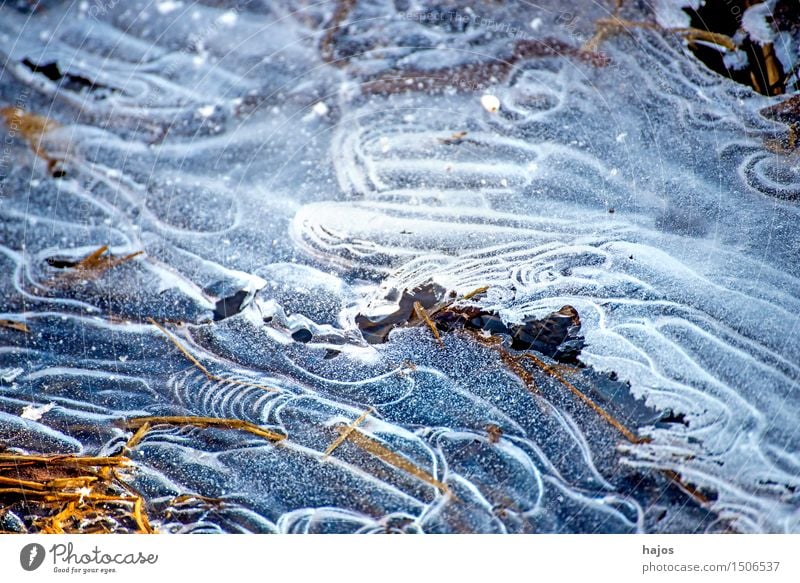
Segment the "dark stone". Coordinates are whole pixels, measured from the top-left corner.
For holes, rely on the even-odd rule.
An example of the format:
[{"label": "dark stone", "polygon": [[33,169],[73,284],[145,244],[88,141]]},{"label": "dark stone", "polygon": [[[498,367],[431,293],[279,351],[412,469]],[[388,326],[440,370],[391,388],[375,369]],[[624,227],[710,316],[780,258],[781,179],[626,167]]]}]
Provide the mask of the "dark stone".
[{"label": "dark stone", "polygon": [[307,343],[313,338],[313,334],[308,330],[304,328],[302,328],[292,333],[292,337],[295,341],[303,343]]}]

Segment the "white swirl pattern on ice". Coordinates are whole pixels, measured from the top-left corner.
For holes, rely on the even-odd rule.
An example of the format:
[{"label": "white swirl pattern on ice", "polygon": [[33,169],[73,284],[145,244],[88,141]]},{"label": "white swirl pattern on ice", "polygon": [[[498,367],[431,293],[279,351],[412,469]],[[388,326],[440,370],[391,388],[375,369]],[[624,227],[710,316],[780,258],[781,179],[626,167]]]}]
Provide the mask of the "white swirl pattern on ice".
[{"label": "white swirl pattern on ice", "polygon": [[[160,525],[172,532],[378,532],[687,531],[714,529],[716,517],[742,531],[800,530],[800,436],[797,432],[800,368],[797,175],[793,156],[769,153],[764,144],[782,130],[756,113],[769,102],[702,69],[674,43],[647,31],[605,42],[612,65],[599,68],[568,55],[519,60],[490,86],[502,109],[488,114],[473,87],[431,92],[418,85],[392,96],[359,95],[359,78],[484,63],[508,56],[509,39],[474,26],[454,31],[403,15],[391,2],[356,2],[350,27],[337,32],[338,62],[326,63],[315,46],[334,5],[250,7],[237,18],[222,18],[228,9],[194,5],[185,12],[157,16],[146,2],[112,6],[95,21],[79,3],[64,3],[32,16],[0,8],[1,99],[53,118],[63,125],[43,138],[42,150],[61,161],[66,175],[57,180],[20,139],[8,151],[14,167],[1,175],[0,319],[25,319],[32,334],[0,328],[0,369],[23,370],[0,385],[0,438],[21,450],[110,453],[128,436],[113,422],[134,415],[197,415],[246,420],[289,435],[277,447],[236,431],[157,427],[134,450],[139,485],[154,510],[179,493],[223,498],[227,506],[212,514],[198,502],[185,505]],[[455,333],[440,348],[425,329],[397,330],[383,347],[360,342],[351,317],[391,287],[411,287],[432,278],[463,293],[490,284],[481,304],[513,322],[572,304],[580,314],[588,345],[581,358],[599,370],[613,370],[653,406],[684,417],[685,423],[640,427],[654,442],[629,447],[619,467],[619,437],[587,410],[567,401],[551,377],[536,375],[540,393],[528,392],[490,349]],[[116,256],[144,249],[145,255],[80,285],[59,286],[48,257],[81,258],[105,243]],[[323,460],[337,425],[351,423],[369,406],[373,412],[359,430],[417,466],[424,480],[348,442]],[[711,516],[674,489],[655,469],[672,470],[716,496]],[[213,372],[213,381],[189,362],[146,318],[190,323],[178,333],[180,344]],[[239,315],[211,324],[215,302],[243,290],[261,290]],[[25,405],[55,404],[38,423],[18,419]],[[56,64],[63,79],[54,82],[24,62]],[[598,386],[596,371],[570,372],[580,387]],[[496,22],[515,19],[504,7],[494,7]],[[564,3],[544,2],[544,15],[556,15]],[[313,337],[305,345],[291,338],[302,327]],[[491,424],[504,431],[496,444],[486,433]],[[430,480],[446,483],[455,497],[445,496]],[[548,33],[574,44],[555,24]],[[279,388],[269,393],[244,382]],[[603,13],[593,5],[586,19]]]}]

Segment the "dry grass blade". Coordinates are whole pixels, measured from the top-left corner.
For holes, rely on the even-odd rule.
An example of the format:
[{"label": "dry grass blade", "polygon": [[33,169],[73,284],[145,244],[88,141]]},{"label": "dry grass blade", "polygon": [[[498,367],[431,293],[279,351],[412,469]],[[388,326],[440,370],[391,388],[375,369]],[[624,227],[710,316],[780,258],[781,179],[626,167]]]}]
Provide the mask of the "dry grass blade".
[{"label": "dry grass blade", "polygon": [[128,429],[140,429],[145,426],[152,426],[160,424],[189,426],[221,428],[245,431],[274,442],[278,442],[287,439],[286,435],[269,430],[249,422],[237,419],[225,419],[206,417],[178,416],[150,416],[129,419],[121,423]]},{"label": "dry grass blade", "polygon": [[704,506],[708,505],[711,500],[696,488],[687,483],[675,472],[671,470],[661,470],[661,472],[665,477],[671,481],[685,493],[694,499],[700,504]]},{"label": "dry grass blade", "polygon": [[354,428],[340,427],[336,429],[342,434],[347,433],[347,440],[388,464],[411,475],[420,480],[436,488],[443,494],[450,494],[450,490],[447,485],[437,480],[427,472],[417,466],[405,457],[392,451],[375,439],[360,431]]},{"label": "dry grass blade", "polygon": [[201,502],[207,505],[217,507],[225,505],[225,501],[219,498],[210,497],[197,494],[182,494],[173,498],[170,502],[173,505],[196,501]]},{"label": "dry grass blade", "polygon": [[37,482],[19,479],[11,478],[0,476],[0,486],[11,486],[23,488],[27,488],[40,491],[44,491],[46,489],[45,485],[41,484]]},{"label": "dry grass blade", "polygon": [[68,521],[76,512],[76,506],[75,502],[69,502],[59,513],[52,517],[41,526],[40,532],[47,534],[66,534],[66,533],[63,527],[64,522]]},{"label": "dry grass blade", "polygon": [[588,53],[596,52],[603,41],[611,35],[631,29],[641,29],[656,30],[673,33],[681,36],[690,42],[698,40],[717,45],[731,51],[736,49],[736,45],[732,39],[726,35],[705,30],[690,27],[662,29],[659,25],[651,22],[641,22],[615,18],[597,19],[596,24],[597,30],[594,36],[583,46],[581,50]]},{"label": "dry grass blade", "polygon": [[108,245],[103,245],[78,262],[75,266],[75,270],[91,270],[97,268],[101,263],[102,256],[108,251]]},{"label": "dry grass blade", "polygon": [[[611,426],[621,433],[628,441],[634,444],[643,444],[652,442],[650,438],[638,436],[601,407],[571,383],[565,379],[556,367],[549,365],[534,355],[527,353],[515,358],[500,348],[503,361],[524,383],[533,393],[539,393],[535,386],[532,376],[518,363],[516,359],[525,359],[531,361],[542,371],[555,379],[564,386],[579,399],[586,404]],[[710,500],[698,490],[682,480],[678,474],[670,470],[660,470],[663,475],[700,504],[706,506]],[[490,441],[494,437],[490,434]]]},{"label": "dry grass blade", "polygon": [[344,442],[356,427],[365,421],[369,414],[373,411],[372,407],[369,407],[357,418],[335,439],[325,451],[322,459],[328,458],[339,445]]},{"label": "dry grass blade", "polygon": [[140,426],[132,436],[126,443],[124,447],[129,451],[133,449],[144,437],[151,427],[151,425],[149,422],[145,422]]},{"label": "dry grass blade", "polygon": [[53,489],[74,489],[85,488],[96,482],[100,479],[98,476],[81,476],[73,478],[56,478],[46,482],[46,487]]},{"label": "dry grass blade", "polygon": [[183,355],[187,359],[211,381],[229,383],[240,386],[244,386],[258,388],[270,392],[282,392],[278,389],[260,384],[226,378],[213,374],[186,349],[181,344],[177,338],[152,318],[148,317],[148,322],[157,327]]},{"label": "dry grass blade", "polygon": [[673,28],[666,31],[681,35],[688,41],[701,40],[715,45],[723,47],[727,50],[732,51],[736,49],[736,45],[732,39],[726,35],[705,30],[693,28]]},{"label": "dry grass blade", "polygon": [[122,467],[129,465],[130,461],[128,458],[120,456],[102,457],[84,457],[68,454],[62,454],[50,456],[42,455],[26,455],[20,454],[0,453],[0,470],[7,468],[13,468],[23,466],[44,464],[49,466],[86,468],[107,466]]},{"label": "dry grass blade", "polygon": [[63,160],[52,156],[47,153],[42,143],[43,137],[49,132],[59,127],[58,123],[46,117],[30,113],[21,108],[12,106],[0,108],[0,114],[4,119],[7,126],[19,134],[27,143],[34,154],[46,162],[48,171],[54,176],[63,176],[63,171],[59,166]]},{"label": "dry grass blade", "polygon": [[14,125],[19,132],[27,141],[32,142],[38,141],[44,133],[59,127],[58,123],[46,117],[27,112],[23,109],[11,106],[0,108],[0,115],[4,118],[6,125]]},{"label": "dry grass blade", "polygon": [[137,497],[134,503],[133,515],[140,532],[147,534],[153,534],[154,530],[151,526],[147,517],[143,510],[143,501],[141,497]]},{"label": "dry grass blade", "polygon": [[501,360],[523,383],[529,391],[539,396],[541,393],[537,386],[533,375],[529,372],[518,362],[517,358],[508,353],[502,346],[498,346]]},{"label": "dry grass blade", "polygon": [[770,42],[761,46],[762,55],[763,55],[767,78],[768,89],[767,94],[773,95],[782,93],[781,84],[783,80],[783,75],[781,71],[782,67],[778,62],[774,48]]},{"label": "dry grass blade", "polygon": [[445,145],[456,145],[461,143],[468,134],[468,131],[460,131],[452,133],[452,135],[446,138],[438,138],[439,142]]},{"label": "dry grass blade", "polygon": [[12,320],[4,319],[0,319],[0,327],[16,330],[25,333],[31,332],[25,323]]},{"label": "dry grass blade", "polygon": [[470,292],[462,296],[462,300],[467,300],[471,299],[476,296],[484,293],[489,290],[489,286],[481,286]]},{"label": "dry grass blade", "polygon": [[130,532],[155,533],[145,512],[144,499],[129,486],[120,480],[114,469],[127,466],[129,459],[122,457],[85,457],[69,455],[32,455],[1,453],[0,458],[0,473],[15,473],[17,477],[0,476],[0,505],[26,517],[30,527],[42,533],[66,534],[90,532]]},{"label": "dry grass blade", "polygon": [[648,443],[648,439],[639,437],[596,403],[571,383],[564,378],[559,372],[534,355],[525,353],[519,357],[531,361],[541,370],[555,379],[564,386],[579,399],[585,403],[610,425],[616,429],[629,441],[636,444],[643,443]]},{"label": "dry grass blade", "polygon": [[56,162],[47,156],[41,144],[42,137],[48,132],[59,127],[58,123],[46,117],[30,113],[20,108],[11,106],[0,108],[0,116],[2,116],[7,126],[17,131],[21,137],[25,140],[36,155],[47,161],[51,165]]},{"label": "dry grass blade", "polygon": [[122,264],[126,263],[143,254],[143,250],[119,257],[107,255],[108,249],[108,245],[103,245],[71,266],[68,271],[58,275],[54,280],[54,283],[68,283],[77,280],[92,280],[97,278],[107,271]]},{"label": "dry grass blade", "polygon": [[415,301],[413,305],[416,316],[425,323],[432,333],[434,337],[440,346],[444,348],[444,345],[437,328],[425,309],[419,301]]}]

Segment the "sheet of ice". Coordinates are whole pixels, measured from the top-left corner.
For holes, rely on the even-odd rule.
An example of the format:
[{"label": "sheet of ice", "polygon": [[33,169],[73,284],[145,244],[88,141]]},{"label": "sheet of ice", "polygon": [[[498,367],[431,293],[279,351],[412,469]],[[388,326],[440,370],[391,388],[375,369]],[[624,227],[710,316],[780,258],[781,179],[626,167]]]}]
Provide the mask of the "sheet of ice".
[{"label": "sheet of ice", "polygon": [[[355,3],[344,26],[330,28],[335,5],[118,3],[97,14],[67,1],[32,15],[2,7],[0,99],[61,123],[43,138],[42,151],[62,161],[58,179],[18,136],[4,153],[0,187],[0,318],[25,319],[31,334],[0,327],[0,370],[15,370],[13,383],[0,382],[0,435],[9,446],[32,451],[112,452],[129,437],[112,422],[134,415],[204,415],[248,420],[290,435],[279,447],[236,431],[157,427],[132,454],[156,524],[167,531],[442,532],[800,530],[800,331],[798,202],[800,185],[796,155],[768,148],[787,128],[758,115],[772,101],[707,71],[671,35],[644,30],[610,37],[601,45],[608,62],[589,59],[577,51],[605,9],[561,3],[470,9],[373,1]],[[386,345],[366,345],[353,321],[392,288],[411,287],[431,279],[460,292],[491,286],[479,303],[513,323],[572,304],[582,316],[587,368],[574,372],[579,387],[620,387],[680,421],[653,424],[606,400],[653,442],[630,446],[590,411],[569,400],[552,377],[534,373],[542,394],[530,393],[490,348],[460,335],[447,335],[442,349],[425,329],[397,330]],[[373,412],[359,430],[453,491],[458,500],[349,441],[324,459],[338,425],[350,423],[369,407]],[[116,256],[141,250],[146,254],[79,285],[53,285],[61,272],[47,258],[78,259],[106,243]],[[190,505],[159,519],[158,510],[184,492],[225,499],[226,511],[215,514]],[[174,330],[183,346],[219,378],[212,380],[194,367],[148,319],[189,324]],[[676,473],[712,497],[704,509],[665,479],[662,470]],[[241,314],[213,322],[218,301],[247,290]],[[488,112],[480,96],[495,95],[501,107]],[[53,405],[37,422],[19,416]],[[301,329],[311,334],[308,343],[292,339]],[[501,427],[499,442],[486,430]]]},{"label": "sheet of ice", "polygon": [[771,25],[769,20],[774,10],[775,4],[775,0],[769,0],[767,1],[750,7],[742,14],[742,28],[747,32],[751,39],[761,44],[773,43],[778,35]]}]

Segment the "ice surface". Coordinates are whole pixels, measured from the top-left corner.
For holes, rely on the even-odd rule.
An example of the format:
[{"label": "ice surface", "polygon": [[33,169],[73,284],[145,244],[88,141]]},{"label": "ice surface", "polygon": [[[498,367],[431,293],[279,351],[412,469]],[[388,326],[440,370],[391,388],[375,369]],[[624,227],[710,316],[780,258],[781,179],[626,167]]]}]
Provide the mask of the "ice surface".
[{"label": "ice surface", "polygon": [[[747,532],[800,531],[800,260],[800,168],[796,154],[775,147],[787,128],[758,114],[775,102],[706,70],[674,35],[643,28],[607,37],[600,46],[607,59],[588,58],[578,50],[609,11],[592,2],[510,6],[369,1],[355,3],[336,27],[334,3],[51,3],[35,13],[0,8],[0,100],[60,123],[44,135],[39,153],[60,161],[59,178],[19,135],[4,142],[0,165],[0,319],[25,320],[31,333],[0,326],[0,441],[25,451],[108,454],[130,437],[113,422],[140,415],[197,415],[246,420],[289,435],[277,446],[240,431],[158,426],[134,449],[136,487],[145,494],[157,528],[177,532],[604,532],[737,530]],[[390,289],[410,289],[431,280],[460,294],[490,286],[475,303],[512,323],[574,305],[587,343],[571,380],[653,441],[631,445],[549,376],[533,370],[537,394],[526,388],[492,348],[462,334],[445,335],[441,348],[426,328],[397,329],[385,345],[367,345],[355,324],[355,315],[376,308]],[[58,261],[78,260],[103,245],[116,257],[142,250],[145,254],[86,281],[61,286]],[[359,432],[420,470],[404,471],[350,439],[324,457],[337,432],[372,407]],[[173,497],[188,493],[224,499],[222,510],[186,503],[164,515]],[[215,378],[204,375],[147,318],[164,323]],[[706,493],[704,504],[675,486],[670,474]],[[221,319],[219,301],[236,297],[242,312]],[[655,422],[631,395],[672,420]],[[501,107],[487,112],[483,95],[495,95]],[[36,421],[20,416],[53,405]],[[660,3],[673,14],[680,2]]]},{"label": "ice surface", "polygon": [[743,14],[742,19],[742,26],[752,39],[761,44],[769,43],[774,41],[776,37],[776,32],[771,26],[768,19],[773,13],[776,2],[773,0],[769,1],[748,8]]}]

